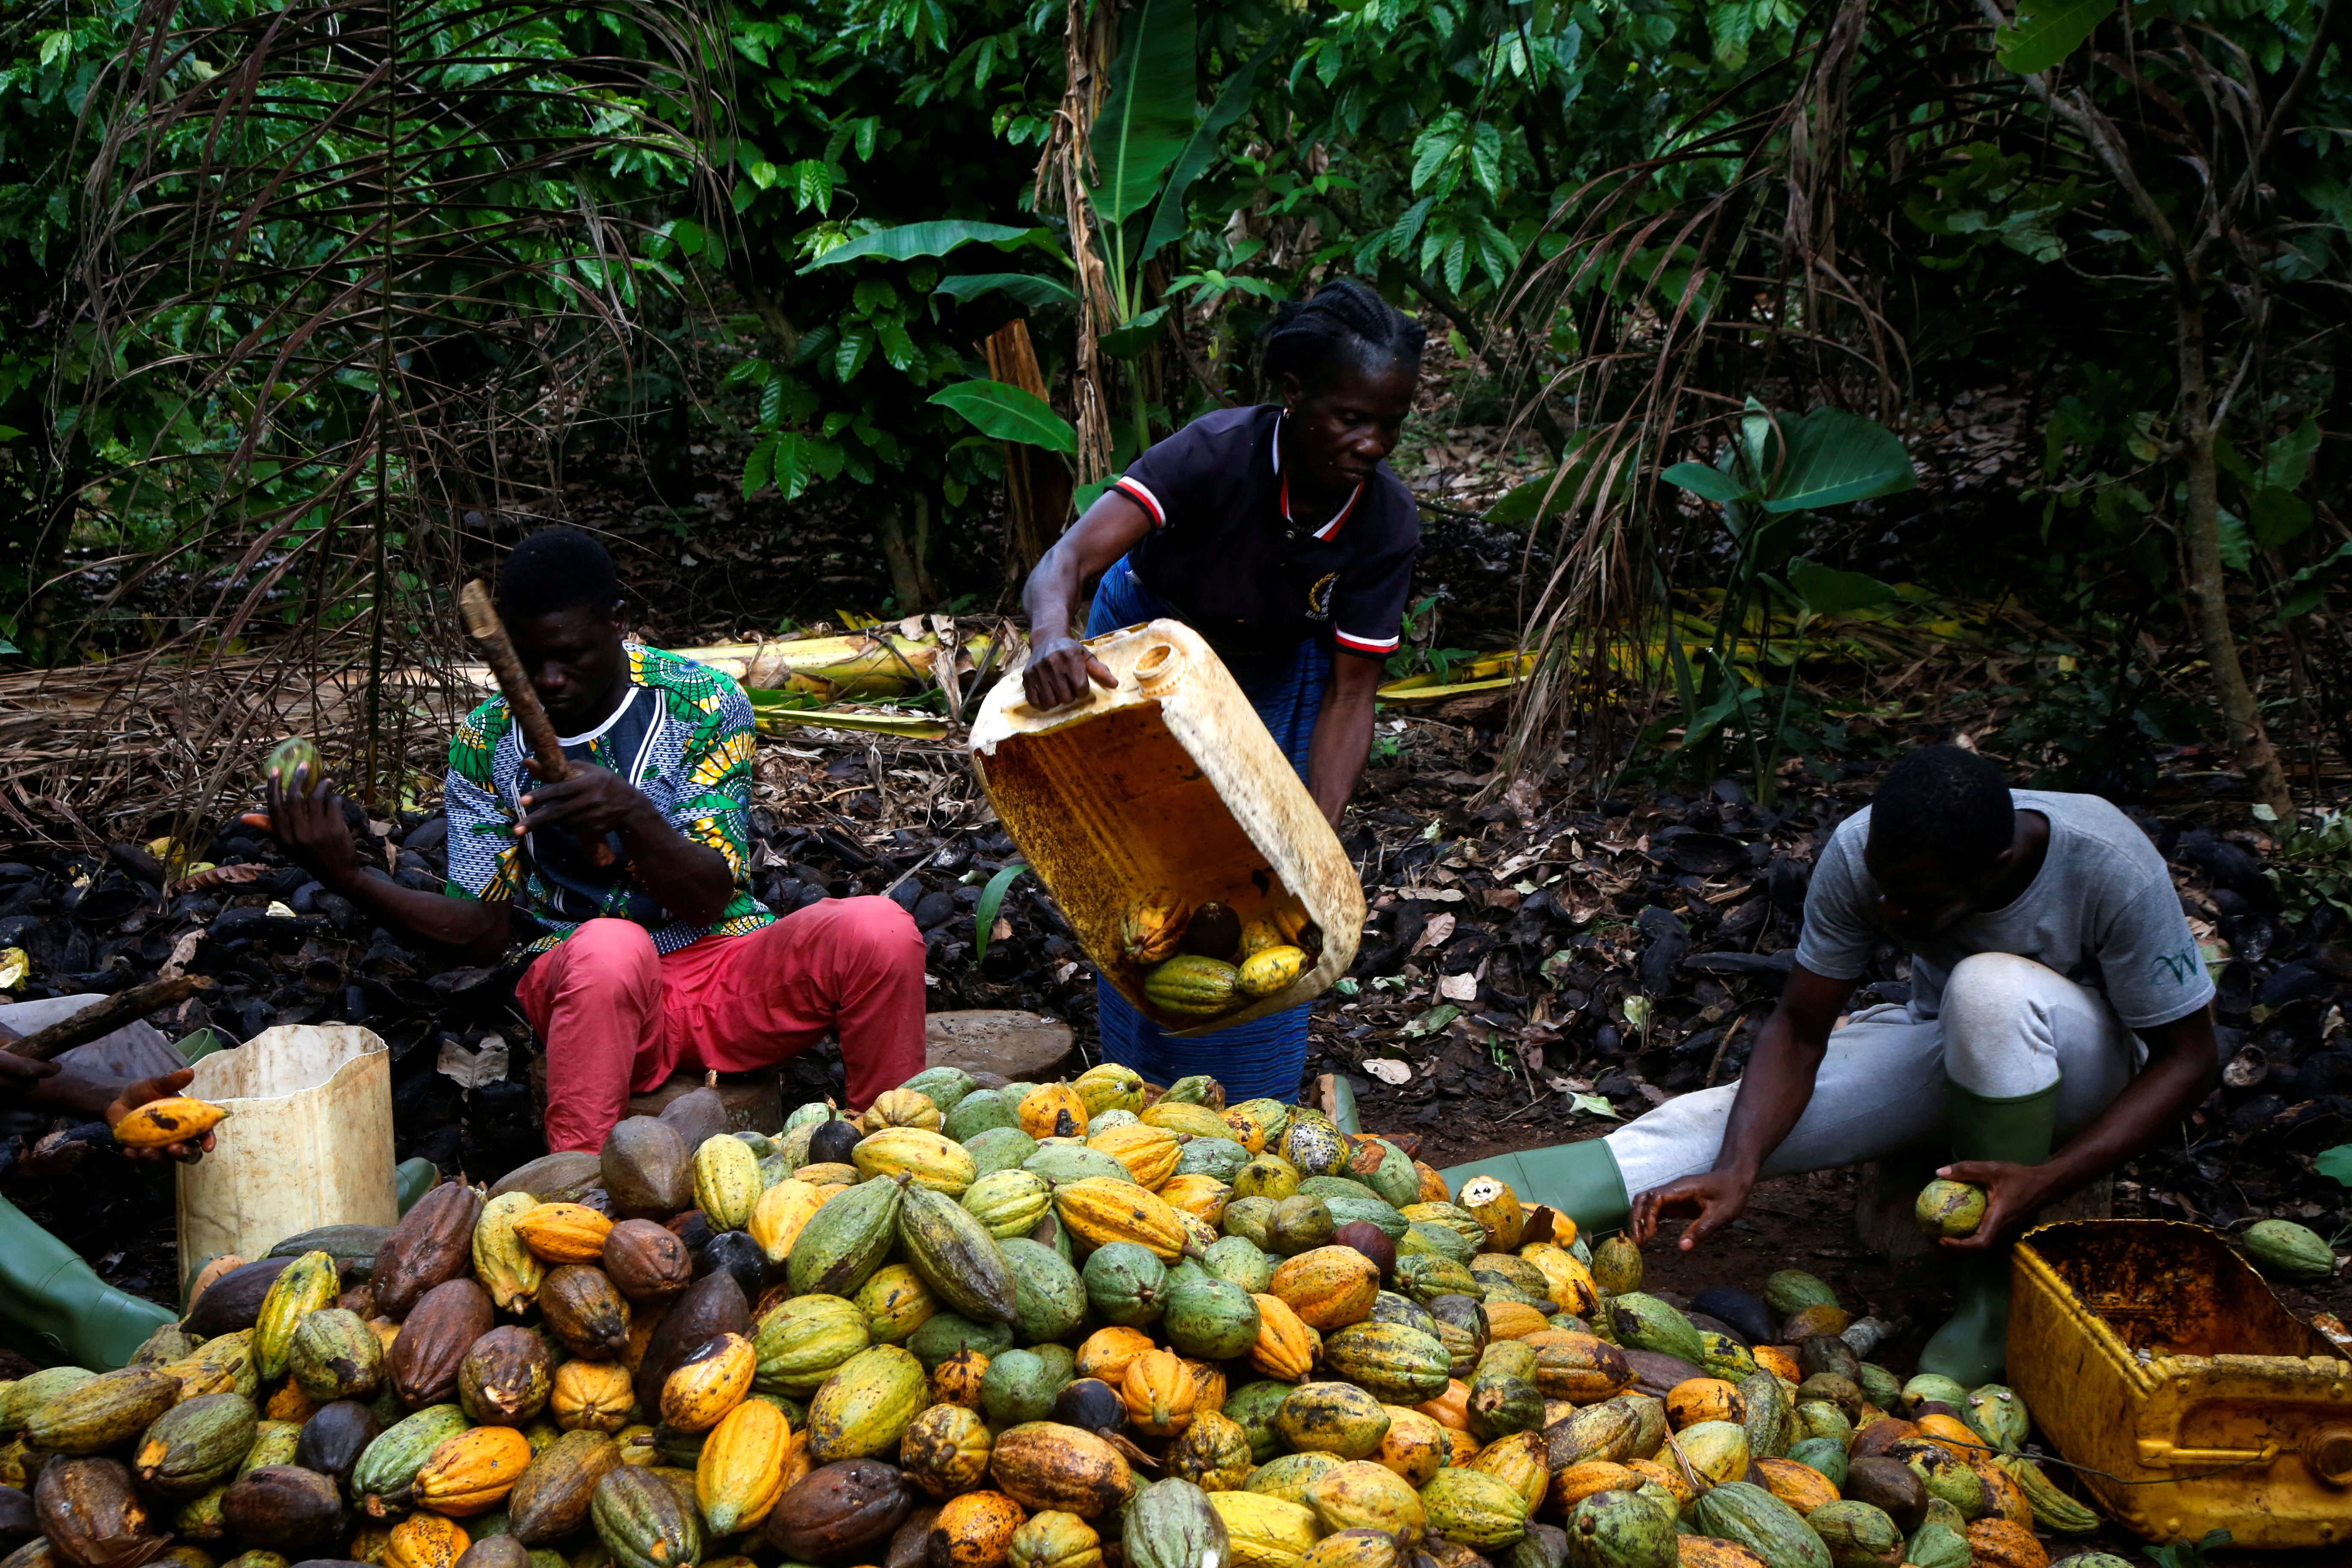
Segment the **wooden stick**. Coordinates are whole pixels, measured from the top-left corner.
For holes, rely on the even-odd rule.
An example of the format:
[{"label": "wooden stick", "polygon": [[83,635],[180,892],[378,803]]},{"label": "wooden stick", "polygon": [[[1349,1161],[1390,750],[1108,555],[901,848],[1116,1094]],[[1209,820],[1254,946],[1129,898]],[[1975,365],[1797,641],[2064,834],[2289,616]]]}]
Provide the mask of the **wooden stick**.
[{"label": "wooden stick", "polygon": [[[572,768],[553,727],[521,667],[488,590],[478,579],[468,581],[460,592],[459,605],[467,633],[478,643],[541,770],[541,783],[555,783],[569,777]],[[594,865],[610,866],[615,859],[610,846],[600,837],[586,842],[588,857]]]},{"label": "wooden stick", "polygon": [[211,978],[201,975],[186,975],[134,986],[89,1005],[64,1019],[5,1045],[7,1053],[46,1062],[65,1051],[100,1038],[160,1007],[175,1004],[215,984]]}]

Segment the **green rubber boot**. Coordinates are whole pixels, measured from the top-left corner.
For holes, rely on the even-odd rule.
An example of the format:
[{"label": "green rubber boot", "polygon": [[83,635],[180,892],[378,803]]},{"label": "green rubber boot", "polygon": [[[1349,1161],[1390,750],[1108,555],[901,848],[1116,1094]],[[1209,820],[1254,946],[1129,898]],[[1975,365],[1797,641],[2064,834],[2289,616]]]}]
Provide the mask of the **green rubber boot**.
[{"label": "green rubber boot", "polygon": [[[1989,1255],[1969,1257],[1958,1266],[1958,1310],[1927,1342],[1917,1361],[1918,1371],[1948,1376],[1969,1389],[2000,1380],[2005,1365],[2011,1273],[2011,1249],[2006,1244]],[[2046,1161],[2052,1150],[2059,1084],[2023,1097],[1990,1099],[1947,1081],[1953,1152],[1955,1160],[1998,1161],[2032,1165]]]},{"label": "green rubber boot", "polygon": [[1618,1163],[1604,1139],[1597,1138],[1577,1142],[1499,1155],[1475,1163],[1449,1168],[1440,1172],[1451,1193],[1458,1194],[1463,1182],[1480,1174],[1493,1175],[1507,1184],[1523,1203],[1539,1203],[1573,1217],[1580,1236],[1599,1236],[1622,1228],[1630,1215],[1630,1201]]},{"label": "green rubber boot", "polygon": [[4,1198],[0,1198],[0,1334],[40,1359],[101,1372],[123,1367],[157,1328],[174,1321],[174,1314],[159,1305],[107,1285],[77,1253],[42,1228]]}]

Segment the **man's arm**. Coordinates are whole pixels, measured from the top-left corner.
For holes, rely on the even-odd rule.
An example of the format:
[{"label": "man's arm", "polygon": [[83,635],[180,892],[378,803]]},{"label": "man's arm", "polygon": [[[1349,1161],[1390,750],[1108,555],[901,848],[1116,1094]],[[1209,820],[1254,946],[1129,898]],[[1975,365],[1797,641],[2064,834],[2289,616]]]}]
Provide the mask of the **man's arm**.
[{"label": "man's arm", "polygon": [[1335,828],[1365,766],[1373,737],[1376,689],[1384,667],[1379,659],[1343,652],[1334,653],[1331,689],[1315,726],[1310,743],[1308,778],[1310,794]]},{"label": "man's arm", "polygon": [[[114,1125],[136,1107],[180,1094],[193,1080],[194,1071],[186,1068],[133,1082],[0,1052],[0,1104],[10,1100],[37,1109],[58,1110]],[[144,1149],[122,1148],[124,1157],[145,1160],[168,1159],[191,1163],[214,1148],[214,1135],[208,1132],[197,1141]]]},{"label": "man's arm", "polygon": [[2145,1068],[2099,1116],[2041,1164],[2027,1166],[2000,1162],[1960,1162],[1943,1167],[1937,1174],[1986,1187],[1989,1209],[1978,1230],[1968,1237],[1943,1240],[1941,1246],[1960,1251],[1990,1249],[2039,1209],[2069,1196],[2171,1134],[2212,1089],[2221,1074],[2210,1004],[2182,1018],[2137,1031],[2150,1053]]},{"label": "man's arm", "polygon": [[1151,517],[1139,504],[1115,489],[1106,491],[1039,561],[1024,585],[1023,601],[1030,629],[1031,652],[1024,675],[1024,691],[1031,707],[1046,710],[1071,704],[1086,696],[1088,679],[1107,689],[1116,686],[1115,677],[1069,633],[1077,597],[1085,583],[1095,578],[1150,532]]},{"label": "man's arm", "polygon": [[1645,1244],[1656,1234],[1662,1216],[1696,1214],[1677,1245],[1686,1251],[1742,1212],[1764,1161],[1794,1127],[1808,1104],[1831,1032],[1853,992],[1855,982],[1821,976],[1800,964],[1793,967],[1778,1005],[1761,1030],[1739,1085],[1717,1161],[1709,1171],[1634,1196],[1631,1229],[1636,1245]]},{"label": "man's arm", "polygon": [[274,779],[267,788],[268,814],[248,814],[241,820],[269,831],[284,855],[331,891],[347,899],[371,915],[483,963],[494,962],[509,945],[510,906],[407,888],[385,877],[371,875],[362,867],[339,797],[332,793],[331,781],[321,779],[314,789],[286,791]]}]

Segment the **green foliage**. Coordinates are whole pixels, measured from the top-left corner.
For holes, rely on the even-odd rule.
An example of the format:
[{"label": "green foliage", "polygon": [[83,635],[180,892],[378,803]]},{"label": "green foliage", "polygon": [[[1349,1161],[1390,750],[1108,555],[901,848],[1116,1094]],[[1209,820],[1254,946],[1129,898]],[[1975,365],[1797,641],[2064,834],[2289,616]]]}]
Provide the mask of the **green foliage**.
[{"label": "green foliage", "polygon": [[2341,916],[2352,917],[2352,812],[2317,808],[2303,817],[2282,819],[2266,805],[2256,805],[2253,815],[2269,825],[2274,845],[2263,871],[2279,893],[2282,909],[2290,920],[2300,921],[2323,904],[2333,907]]},{"label": "green foliage", "polygon": [[2002,68],[2023,76],[2042,72],[2060,63],[2087,41],[2097,26],[2115,12],[2116,0],[2022,0],[2013,24],[1999,29],[1995,39],[1999,60]]},{"label": "green foliage", "polygon": [[1001,868],[985,884],[974,910],[975,951],[973,963],[977,964],[985,961],[992,931],[1003,900],[1014,881],[1029,869],[1025,863],[1017,861]]},{"label": "green foliage", "polygon": [[[1759,800],[1772,797],[1774,772],[1784,751],[1805,754],[1816,750],[1818,722],[1798,697],[1797,679],[1813,620],[1874,608],[1895,601],[1895,589],[1864,574],[1832,568],[1792,553],[1802,542],[1812,510],[1895,493],[1916,486],[1916,470],[1901,441],[1874,423],[1835,408],[1818,408],[1798,420],[1773,414],[1751,397],[1715,465],[1684,461],[1665,468],[1661,479],[1719,506],[1719,520],[1732,542],[1730,577],[1712,641],[1696,675],[1687,663],[1679,634],[1670,631],[1665,640],[1681,705],[1684,732],[1675,751],[1697,755],[1702,771],[1711,771],[1717,735],[1736,735],[1754,768]],[[1750,625],[1770,604],[1759,590],[1789,603],[1794,613],[1793,642],[1776,650],[1763,626]],[[1787,664],[1778,704],[1753,667],[1776,655]],[[1753,634],[1758,644],[1745,655],[1741,646]]]}]

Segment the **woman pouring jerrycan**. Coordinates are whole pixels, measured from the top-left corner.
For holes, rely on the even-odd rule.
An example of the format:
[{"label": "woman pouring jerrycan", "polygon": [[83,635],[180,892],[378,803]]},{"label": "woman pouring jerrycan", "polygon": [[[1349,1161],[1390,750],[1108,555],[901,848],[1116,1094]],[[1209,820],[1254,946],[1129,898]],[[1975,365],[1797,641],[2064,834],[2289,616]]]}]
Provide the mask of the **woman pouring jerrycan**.
[{"label": "woman pouring jerrycan", "polygon": [[[1264,342],[1264,366],[1281,403],[1210,413],[1145,452],[1038,563],[1024,587],[1034,651],[1023,680],[1026,701],[1040,709],[1064,706],[1116,679],[1067,630],[1082,584],[1098,577],[1084,634],[1091,637],[1161,617],[1184,622],[1212,646],[1334,826],[1367,762],[1383,660],[1397,649],[1420,537],[1416,501],[1384,460],[1396,445],[1417,384],[1425,330],[1363,284],[1343,279],[1281,309]],[[1097,979],[1102,1054],[1160,1085],[1204,1073],[1223,1084],[1230,1103],[1258,1096],[1296,1099],[1308,1044],[1307,1005],[1192,1039],[1171,1038]]]}]

